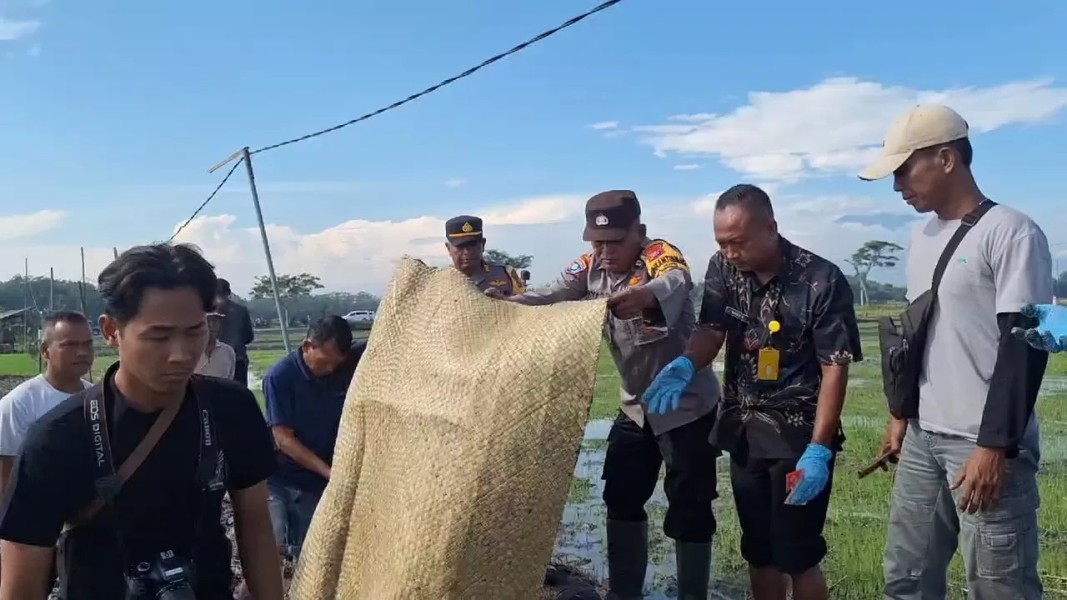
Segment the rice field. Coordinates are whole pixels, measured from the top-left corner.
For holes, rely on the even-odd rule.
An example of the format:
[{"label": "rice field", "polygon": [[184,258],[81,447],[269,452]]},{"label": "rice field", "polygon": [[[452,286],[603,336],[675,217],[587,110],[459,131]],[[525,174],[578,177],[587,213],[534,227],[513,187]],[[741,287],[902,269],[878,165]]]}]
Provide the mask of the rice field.
[{"label": "rice field", "polygon": [[[848,439],[838,462],[826,534],[831,550],[824,565],[834,598],[865,600],[881,596],[882,557],[892,473],[878,472],[860,481],[855,472],[876,456],[884,427],[886,414],[881,389],[876,332],[871,322],[861,324],[865,361],[852,367],[843,421]],[[606,435],[616,411],[619,376],[605,347],[599,358],[599,372],[586,433],[557,538],[556,559],[602,578],[606,577],[600,473],[603,462]],[[1041,566],[1048,598],[1067,598],[1067,504],[1059,500],[1067,495],[1067,353],[1051,357],[1037,408],[1042,428],[1042,471],[1039,482],[1044,502],[1040,514],[1042,546]],[[719,459],[719,495],[715,508],[719,525],[714,554],[715,596],[721,599],[746,597],[745,566],[739,555],[739,535],[726,468]],[[651,563],[645,588],[650,599],[674,598],[674,547],[663,535],[660,527],[666,506],[661,487],[648,506],[654,527],[650,527]],[[283,355],[280,332],[268,330],[257,333],[257,341],[250,349],[250,387],[259,395],[259,377]],[[27,375],[37,373],[36,362],[25,355],[0,355],[0,375]],[[959,560],[952,567],[953,598],[966,598]],[[100,355],[93,369],[96,378],[114,360],[114,356]],[[869,317],[897,308],[881,308],[860,316]],[[294,347],[303,333],[291,332]]]}]

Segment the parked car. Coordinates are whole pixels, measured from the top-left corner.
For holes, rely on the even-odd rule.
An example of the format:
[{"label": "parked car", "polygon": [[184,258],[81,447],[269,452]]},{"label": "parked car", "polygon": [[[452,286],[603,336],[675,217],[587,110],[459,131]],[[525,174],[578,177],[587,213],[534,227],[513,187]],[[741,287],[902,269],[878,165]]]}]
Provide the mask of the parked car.
[{"label": "parked car", "polygon": [[368,324],[373,322],[375,318],[375,312],[368,310],[353,310],[342,317],[351,325],[362,324]]}]

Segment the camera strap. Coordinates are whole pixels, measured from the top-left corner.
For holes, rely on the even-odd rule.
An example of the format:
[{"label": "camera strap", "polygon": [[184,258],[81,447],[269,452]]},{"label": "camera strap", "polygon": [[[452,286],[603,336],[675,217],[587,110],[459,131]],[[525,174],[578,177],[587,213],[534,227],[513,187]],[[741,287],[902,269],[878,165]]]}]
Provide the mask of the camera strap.
[{"label": "camera strap", "polygon": [[[90,520],[103,508],[112,502],[123,486],[142,464],[172,424],[187,398],[164,408],[140,442],[116,471],[109,437],[106,399],[116,366],[111,367],[101,383],[84,392],[83,406],[93,448],[96,475],[94,482],[96,496],[90,504],[78,512],[74,518],[64,526],[64,531],[84,524]],[[219,450],[210,403],[201,400],[200,395],[196,393],[196,375],[190,381],[200,423],[200,440],[197,465],[197,481],[204,490],[218,491],[224,484],[222,454]]]}]

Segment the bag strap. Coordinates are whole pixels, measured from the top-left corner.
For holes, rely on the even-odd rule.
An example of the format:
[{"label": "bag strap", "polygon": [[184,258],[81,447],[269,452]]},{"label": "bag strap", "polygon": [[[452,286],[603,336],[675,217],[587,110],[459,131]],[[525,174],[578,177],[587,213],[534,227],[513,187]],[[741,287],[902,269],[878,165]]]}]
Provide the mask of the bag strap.
[{"label": "bag strap", "polygon": [[[114,493],[134,474],[161,439],[175,419],[185,399],[181,401],[167,406],[157,418],[144,437],[118,469],[116,485]],[[110,499],[105,499],[102,495],[98,494],[91,503],[79,512],[65,528],[69,529],[84,524],[93,518],[105,505]]]},{"label": "bag strap", "polygon": [[994,201],[986,199],[962,219],[961,223],[948,242],[943,251],[935,268],[931,289],[932,294],[936,296],[941,281],[950,259],[966,235],[981,219],[990,209],[998,204]]}]

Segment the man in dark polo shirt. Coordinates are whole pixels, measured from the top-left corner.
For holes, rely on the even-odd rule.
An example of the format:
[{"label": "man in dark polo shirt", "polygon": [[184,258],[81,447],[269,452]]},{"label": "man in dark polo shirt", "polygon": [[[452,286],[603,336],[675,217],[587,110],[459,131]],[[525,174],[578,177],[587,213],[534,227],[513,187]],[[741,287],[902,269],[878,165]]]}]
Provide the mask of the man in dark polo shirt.
[{"label": "man in dark polo shirt", "polygon": [[[790,579],[795,600],[827,599],[827,587],[819,565],[827,552],[822,533],[828,506],[835,455],[841,450],[844,437],[839,423],[850,363],[862,359],[851,287],[836,265],[780,237],[768,195],[755,185],[737,185],[723,193],[717,201],[714,219],[715,235],[720,248],[709,263],[697,329],[683,355],[665,368],[645,394],[651,412],[669,409],[689,374],[710,364],[726,343],[725,370],[718,420],[710,438],[713,444],[730,453],[732,486],[742,532],[741,553],[748,563],[753,596],[758,600],[786,598],[785,575]],[[795,470],[802,473],[790,496],[786,476]]]},{"label": "man in dark polo shirt", "polygon": [[474,285],[483,292],[491,288],[499,291],[504,297],[525,292],[525,282],[516,269],[509,265],[492,264],[485,261],[484,256],[486,240],[483,234],[483,219],[468,215],[461,215],[446,221],[446,247],[454,267],[469,278]]},{"label": "man in dark polo shirt", "polygon": [[345,320],[338,316],[327,316],[312,325],[301,347],[278,362],[269,370],[263,382],[268,421],[280,454],[278,471],[268,480],[271,515],[279,550],[285,555],[294,558],[298,556],[316,507],[329,479],[334,448],[345,398],[357,364],[366,344],[353,345],[351,329]]}]

